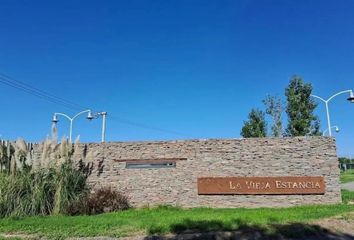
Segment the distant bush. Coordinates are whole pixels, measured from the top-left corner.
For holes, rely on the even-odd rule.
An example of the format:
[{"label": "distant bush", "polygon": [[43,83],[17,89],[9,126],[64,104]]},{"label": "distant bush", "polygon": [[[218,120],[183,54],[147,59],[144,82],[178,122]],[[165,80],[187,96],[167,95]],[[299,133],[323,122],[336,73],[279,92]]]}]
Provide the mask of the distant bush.
[{"label": "distant bush", "polygon": [[104,187],[87,196],[82,198],[78,201],[73,202],[68,208],[69,214],[74,215],[86,214],[89,215],[120,211],[128,209],[131,207],[129,203],[128,197],[121,193],[108,187]]},{"label": "distant bush", "polygon": [[340,163],[344,164],[348,164],[353,163],[354,165],[354,159],[350,158],[342,157],[340,157],[338,158]]}]

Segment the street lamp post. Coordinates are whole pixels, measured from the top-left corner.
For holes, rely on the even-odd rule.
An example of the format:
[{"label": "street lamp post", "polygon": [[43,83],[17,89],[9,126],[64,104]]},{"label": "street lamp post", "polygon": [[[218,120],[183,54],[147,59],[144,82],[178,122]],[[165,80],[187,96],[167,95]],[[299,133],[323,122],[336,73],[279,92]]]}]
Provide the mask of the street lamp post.
[{"label": "street lamp post", "polygon": [[348,96],[350,97],[346,99],[352,103],[354,103],[354,95],[352,90],[345,90],[340,92],[339,92],[333,95],[329,98],[326,100],[316,95],[311,95],[311,96],[320,100],[324,102],[325,103],[327,119],[328,127],[329,136],[332,136],[331,124],[330,122],[329,105],[329,101],[330,101],[335,97],[341,94],[347,93],[351,94]]},{"label": "street lamp post", "polygon": [[92,120],[94,117],[91,110],[85,110],[78,113],[74,116],[73,117],[69,117],[69,116],[63,113],[54,113],[52,121],[55,125],[59,120],[58,121],[58,116],[62,116],[66,118],[70,121],[69,139],[70,144],[71,142],[72,144],[72,138],[73,122],[76,118],[82,114],[87,113],[88,113],[87,118],[88,120]]}]

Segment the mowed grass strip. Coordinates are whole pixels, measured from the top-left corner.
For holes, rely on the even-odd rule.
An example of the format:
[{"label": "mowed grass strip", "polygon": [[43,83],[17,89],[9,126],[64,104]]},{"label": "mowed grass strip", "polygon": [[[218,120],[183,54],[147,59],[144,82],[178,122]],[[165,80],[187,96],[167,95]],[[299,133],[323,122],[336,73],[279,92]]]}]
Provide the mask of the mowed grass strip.
[{"label": "mowed grass strip", "polygon": [[342,183],[354,182],[354,169],[351,169],[346,171],[341,172],[340,177],[341,184]]},{"label": "mowed grass strip", "polygon": [[200,231],[223,230],[232,230],[237,229],[239,225],[246,224],[264,226],[271,224],[282,224],[292,222],[306,222],[312,220],[338,215],[347,212],[354,211],[354,205],[339,204],[337,205],[327,205],[305,206],[275,209],[268,208],[248,209],[217,209],[205,208],[183,209],[163,206],[149,209],[133,209],[122,212],[105,214],[92,216],[77,216],[73,217],[65,216],[32,217],[16,219],[12,218],[0,219],[0,233],[5,234],[18,233],[32,235],[42,236],[59,239],[69,237],[104,236],[115,237],[133,235],[137,233],[149,235],[150,234],[162,234],[172,232],[177,232],[196,229]]},{"label": "mowed grass strip", "polygon": [[346,204],[349,203],[354,203],[354,193],[353,191],[343,190],[341,192],[342,198],[342,202]]}]

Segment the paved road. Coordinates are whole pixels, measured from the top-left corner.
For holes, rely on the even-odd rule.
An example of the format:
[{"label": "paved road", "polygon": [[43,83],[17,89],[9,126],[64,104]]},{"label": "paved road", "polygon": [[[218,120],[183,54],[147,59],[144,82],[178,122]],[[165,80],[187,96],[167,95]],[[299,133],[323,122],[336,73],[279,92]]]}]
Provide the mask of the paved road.
[{"label": "paved road", "polygon": [[349,182],[347,183],[341,184],[341,188],[344,189],[351,191],[354,191],[354,182]]}]

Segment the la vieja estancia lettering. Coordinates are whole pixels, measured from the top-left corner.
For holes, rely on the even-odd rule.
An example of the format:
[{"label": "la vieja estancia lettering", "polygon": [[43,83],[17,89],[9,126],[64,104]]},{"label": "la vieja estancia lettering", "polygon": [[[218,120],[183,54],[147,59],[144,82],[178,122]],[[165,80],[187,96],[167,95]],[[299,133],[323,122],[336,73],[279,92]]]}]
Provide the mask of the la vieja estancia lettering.
[{"label": "la vieja estancia lettering", "polygon": [[202,195],[245,194],[282,194],[286,195],[291,194],[325,194],[325,185],[324,178],[319,176],[285,176],[283,177],[202,177],[198,178],[198,194]]}]

